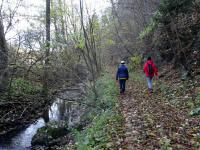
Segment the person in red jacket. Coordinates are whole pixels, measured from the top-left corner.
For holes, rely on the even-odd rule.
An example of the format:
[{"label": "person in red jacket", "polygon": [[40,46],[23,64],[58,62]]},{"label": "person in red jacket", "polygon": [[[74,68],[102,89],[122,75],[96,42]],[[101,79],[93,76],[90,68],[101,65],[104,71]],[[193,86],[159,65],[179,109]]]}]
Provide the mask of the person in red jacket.
[{"label": "person in red jacket", "polygon": [[154,76],[156,76],[156,80],[158,77],[158,69],[156,65],[154,64],[151,58],[152,57],[148,57],[147,61],[144,66],[143,70],[146,76],[147,80],[149,93],[153,93],[153,86],[152,81]]}]

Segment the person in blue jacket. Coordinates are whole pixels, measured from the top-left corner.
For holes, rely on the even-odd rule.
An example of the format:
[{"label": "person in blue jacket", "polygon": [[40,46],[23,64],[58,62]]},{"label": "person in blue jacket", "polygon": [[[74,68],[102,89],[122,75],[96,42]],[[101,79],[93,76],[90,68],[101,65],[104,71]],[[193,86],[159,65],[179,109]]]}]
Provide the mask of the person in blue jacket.
[{"label": "person in blue jacket", "polygon": [[124,94],[126,87],[126,80],[130,79],[129,78],[128,68],[126,67],[125,62],[126,61],[121,61],[121,63],[117,71],[116,76],[116,80],[118,81],[119,79],[120,89],[120,93],[123,94]]}]

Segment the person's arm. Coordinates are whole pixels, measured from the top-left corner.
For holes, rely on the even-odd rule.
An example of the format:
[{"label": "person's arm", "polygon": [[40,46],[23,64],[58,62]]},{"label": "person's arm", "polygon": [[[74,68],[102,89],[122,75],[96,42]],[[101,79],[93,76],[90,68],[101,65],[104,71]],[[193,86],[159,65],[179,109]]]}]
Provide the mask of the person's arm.
[{"label": "person's arm", "polygon": [[119,67],[116,74],[116,80],[118,80],[119,72]]},{"label": "person's arm", "polygon": [[154,73],[157,78],[158,76],[158,69],[156,65],[155,64],[153,65],[154,69]]},{"label": "person's arm", "polygon": [[146,63],[145,63],[143,68],[143,72],[146,73]]},{"label": "person's arm", "polygon": [[129,78],[129,72],[127,67],[126,69],[127,77],[127,81]]}]

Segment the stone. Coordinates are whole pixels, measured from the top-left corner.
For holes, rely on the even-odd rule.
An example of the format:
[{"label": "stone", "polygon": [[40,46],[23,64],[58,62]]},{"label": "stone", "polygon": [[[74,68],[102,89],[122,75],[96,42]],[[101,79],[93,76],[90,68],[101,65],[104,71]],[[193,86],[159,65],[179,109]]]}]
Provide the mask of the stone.
[{"label": "stone", "polygon": [[67,123],[63,121],[61,122],[52,122],[48,123],[45,127],[42,127],[42,128],[38,130],[37,134],[33,137],[32,142],[32,144],[33,146],[38,145],[43,145],[47,146],[49,145],[53,145],[52,143],[53,139],[54,139],[65,136],[66,135],[69,133]]}]

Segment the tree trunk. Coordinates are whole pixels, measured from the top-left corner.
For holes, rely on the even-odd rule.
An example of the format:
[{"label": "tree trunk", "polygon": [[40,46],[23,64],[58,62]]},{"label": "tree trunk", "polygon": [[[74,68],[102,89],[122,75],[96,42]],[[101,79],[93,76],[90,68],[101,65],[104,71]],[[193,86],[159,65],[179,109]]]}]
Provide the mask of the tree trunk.
[{"label": "tree trunk", "polygon": [[44,70],[44,74],[43,78],[44,76],[43,83],[44,81],[43,86],[43,93],[46,98],[48,95],[48,81],[49,77],[48,74],[49,66],[49,62],[50,46],[50,0],[46,0],[46,46],[45,55],[46,59],[45,60]]},{"label": "tree trunk", "polygon": [[5,37],[4,28],[2,18],[0,20],[0,92],[5,90],[7,86],[8,77],[8,73],[7,69],[8,65],[8,49]]}]

